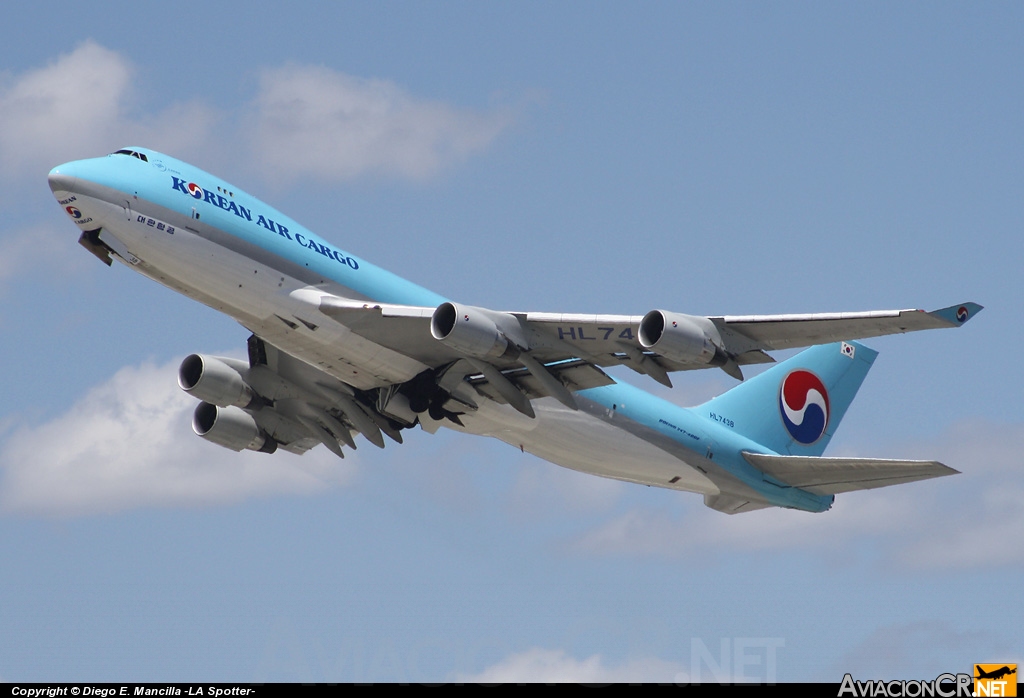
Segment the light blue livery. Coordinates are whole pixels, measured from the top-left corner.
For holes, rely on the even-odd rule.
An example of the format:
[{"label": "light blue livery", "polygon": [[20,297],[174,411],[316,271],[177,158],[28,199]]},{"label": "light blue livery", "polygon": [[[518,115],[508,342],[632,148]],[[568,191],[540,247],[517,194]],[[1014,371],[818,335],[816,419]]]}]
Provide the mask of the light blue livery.
[{"label": "light blue livery", "polygon": [[[185,163],[146,148],[130,147],[105,157],[67,163],[50,171],[50,188],[79,235],[80,244],[108,265],[116,261],[228,315],[250,330],[247,361],[197,354],[186,357],[179,370],[179,386],[199,400],[192,423],[198,435],[233,450],[303,452],[321,443],[341,458],[363,438],[382,448],[387,437],[401,444],[403,430],[418,426],[432,433],[441,427],[492,437],[566,467],[605,477],[703,494],[707,505],[728,514],[775,506],[818,512],[829,509],[836,494],[956,473],[937,462],[822,457],[877,353],[853,340],[895,333],[960,326],[982,309],[967,302],[932,312],[902,310],[820,314],[704,317],[657,309],[638,316],[498,311],[454,302],[371,264],[348,248],[349,241],[329,241],[230,184]],[[717,367],[742,382],[744,366],[774,363],[769,351],[812,346],[701,406],[685,409],[611,378],[604,369],[620,366],[671,387],[672,372]]]}]

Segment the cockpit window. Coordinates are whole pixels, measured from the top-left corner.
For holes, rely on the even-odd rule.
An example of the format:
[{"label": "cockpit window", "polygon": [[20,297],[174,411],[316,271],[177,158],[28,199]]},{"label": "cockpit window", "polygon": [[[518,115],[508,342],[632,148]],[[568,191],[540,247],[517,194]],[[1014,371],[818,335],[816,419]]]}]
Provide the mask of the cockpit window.
[{"label": "cockpit window", "polygon": [[141,160],[148,163],[148,158],[145,154],[130,150],[126,149],[121,149],[112,154],[119,154],[131,156]]}]

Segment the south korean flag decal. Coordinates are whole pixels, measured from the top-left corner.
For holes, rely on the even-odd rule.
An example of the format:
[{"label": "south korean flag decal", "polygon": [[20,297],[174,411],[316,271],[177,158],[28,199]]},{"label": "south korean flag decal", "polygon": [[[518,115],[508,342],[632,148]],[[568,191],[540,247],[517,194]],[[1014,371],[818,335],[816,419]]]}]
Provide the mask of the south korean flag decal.
[{"label": "south korean flag decal", "polygon": [[843,355],[851,359],[855,358],[855,346],[845,342],[841,342],[841,346],[840,350]]}]

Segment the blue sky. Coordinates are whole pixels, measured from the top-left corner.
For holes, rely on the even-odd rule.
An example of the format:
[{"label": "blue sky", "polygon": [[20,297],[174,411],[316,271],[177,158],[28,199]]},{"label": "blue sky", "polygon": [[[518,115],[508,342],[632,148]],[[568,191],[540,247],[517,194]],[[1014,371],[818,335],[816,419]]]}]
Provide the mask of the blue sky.
[{"label": "blue sky", "polygon": [[[1024,10],[1012,4],[509,3],[364,3],[303,9],[220,2],[193,9],[96,2],[88,10],[38,2],[8,14],[0,61],[0,352],[6,366],[0,429],[0,680],[688,680],[701,677],[838,681],[847,670],[859,678],[929,678],[979,662],[1019,661],[1024,541],[1021,330],[1023,49],[1019,39]],[[176,364],[189,352],[241,354],[247,333],[233,321],[117,266],[109,270],[81,249],[45,184],[50,167],[133,144],[156,148],[212,171],[272,204],[345,249],[458,301],[502,309],[640,314],[656,307],[702,315],[940,307],[971,299],[987,307],[967,328],[869,341],[881,354],[828,452],[834,455],[938,459],[964,472],[957,477],[841,497],[828,514],[770,511],[730,517],[705,509],[700,497],[607,481],[563,470],[493,441],[418,432],[384,451],[364,447],[342,462],[321,448],[303,456],[235,454],[195,438],[188,425],[193,402],[174,385]],[[674,391],[641,385],[680,404],[695,404],[733,385],[722,372],[681,375]]]}]

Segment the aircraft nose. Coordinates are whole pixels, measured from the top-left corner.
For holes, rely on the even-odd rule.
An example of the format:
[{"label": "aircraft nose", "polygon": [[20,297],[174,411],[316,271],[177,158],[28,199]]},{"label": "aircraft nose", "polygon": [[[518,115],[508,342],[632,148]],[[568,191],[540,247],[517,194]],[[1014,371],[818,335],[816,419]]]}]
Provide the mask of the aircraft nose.
[{"label": "aircraft nose", "polygon": [[73,192],[77,181],[77,177],[69,173],[70,169],[68,165],[62,165],[52,169],[48,175],[48,182],[52,192],[56,194],[58,192]]}]

